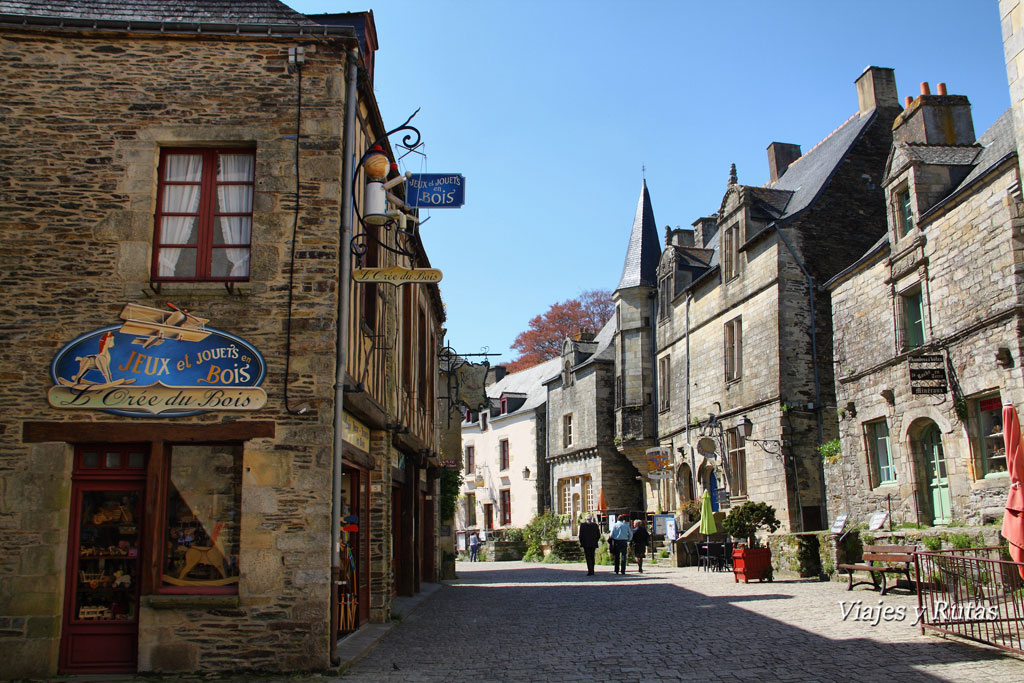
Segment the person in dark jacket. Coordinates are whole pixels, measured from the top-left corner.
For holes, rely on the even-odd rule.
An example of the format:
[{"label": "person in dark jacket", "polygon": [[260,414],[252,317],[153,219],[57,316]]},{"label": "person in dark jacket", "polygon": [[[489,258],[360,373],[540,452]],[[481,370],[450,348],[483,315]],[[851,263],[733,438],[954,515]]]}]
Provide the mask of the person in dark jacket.
[{"label": "person in dark jacket", "polygon": [[586,559],[588,571],[586,575],[594,575],[595,563],[595,553],[600,541],[601,535],[600,528],[596,522],[594,515],[588,515],[585,522],[580,524],[578,538]]},{"label": "person in dark jacket", "polygon": [[634,525],[633,536],[631,540],[634,556],[637,562],[639,573],[643,573],[643,562],[648,545],[650,541],[650,535],[643,520],[635,520]]}]

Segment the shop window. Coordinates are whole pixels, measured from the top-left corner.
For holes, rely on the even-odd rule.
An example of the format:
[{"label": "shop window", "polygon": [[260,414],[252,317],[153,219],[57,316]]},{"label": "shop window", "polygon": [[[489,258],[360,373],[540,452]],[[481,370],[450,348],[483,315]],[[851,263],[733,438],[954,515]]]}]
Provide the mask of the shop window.
[{"label": "shop window", "polygon": [[905,351],[922,346],[925,340],[924,317],[924,309],[921,285],[916,286],[900,294],[898,301],[902,334],[900,351]]},{"label": "shop window", "polygon": [[499,443],[500,470],[509,470],[509,443],[507,439],[502,439]]},{"label": "shop window", "polygon": [[246,281],[249,277],[254,185],[255,151],[243,149],[166,149],[161,151],[152,270],[154,281]]},{"label": "shop window", "polygon": [[745,450],[745,439],[738,429],[731,429],[726,432],[726,444],[728,461],[731,478],[731,497],[741,497],[747,495],[747,480]]},{"label": "shop window", "polygon": [[725,324],[724,336],[725,368],[725,381],[734,381],[740,379],[742,375],[742,318],[737,318]]},{"label": "shop window", "polygon": [[501,516],[501,525],[504,526],[511,525],[512,521],[511,510],[511,506],[510,489],[502,489],[500,492],[500,504],[501,508],[500,512]]},{"label": "shop window", "polygon": [[873,486],[896,483],[897,475],[892,454],[888,427],[885,419],[873,422],[866,423],[865,427],[871,471],[871,482]]},{"label": "shop window", "polygon": [[476,510],[476,501],[475,494],[471,493],[465,494],[465,502],[466,524],[467,528],[475,527],[477,525]]},{"label": "shop window", "polygon": [[242,448],[236,445],[175,445],[171,449],[166,492],[166,510],[161,592],[237,592],[239,540],[241,513],[241,478]]},{"label": "shop window", "polygon": [[977,458],[980,476],[993,475],[1007,472],[1007,463],[1002,425],[1002,405],[999,395],[978,399],[977,406],[977,428],[978,432],[976,440],[978,449]]}]

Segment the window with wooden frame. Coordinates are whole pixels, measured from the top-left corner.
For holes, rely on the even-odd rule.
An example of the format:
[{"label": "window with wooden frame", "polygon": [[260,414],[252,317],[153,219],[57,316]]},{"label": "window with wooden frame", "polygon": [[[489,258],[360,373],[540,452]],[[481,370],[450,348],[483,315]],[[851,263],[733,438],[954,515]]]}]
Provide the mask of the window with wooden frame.
[{"label": "window with wooden frame", "polygon": [[468,475],[473,475],[475,471],[475,448],[471,445],[467,445],[464,450],[465,456],[465,470]]},{"label": "window with wooden frame", "polygon": [[506,396],[502,396],[500,399],[500,413],[503,415],[508,413],[508,400]]},{"label": "window with wooden frame", "polygon": [[891,450],[889,430],[885,419],[865,423],[864,427],[869,461],[869,468],[871,475],[870,485],[874,487],[884,484],[894,484],[898,480]]},{"label": "window with wooden frame", "polygon": [[427,392],[428,366],[427,325],[427,317],[423,308],[421,307],[418,312],[417,322],[418,366],[418,382],[417,397],[422,408],[426,411]]},{"label": "window with wooden frame", "polygon": [[512,521],[511,506],[511,494],[510,489],[502,489],[500,492],[500,503],[501,525],[506,526],[511,525]]},{"label": "window with wooden frame", "polygon": [[508,439],[503,439],[499,441],[499,465],[500,470],[509,470],[509,443]]},{"label": "window with wooden frame", "polygon": [[670,409],[671,403],[671,367],[670,356],[667,355],[662,357],[658,361],[658,385],[659,411],[664,411]]},{"label": "window with wooden frame", "polygon": [[672,308],[671,304],[673,280],[672,274],[659,279],[659,289],[658,293],[659,305],[659,322],[666,322],[672,318]]},{"label": "window with wooden frame", "polygon": [[976,415],[972,431],[977,431],[976,446],[976,472],[979,477],[998,476],[1007,476],[1007,459],[1002,424],[1002,404],[999,393],[971,401],[972,412]]},{"label": "window with wooden frame", "polygon": [[[377,324],[378,284],[369,282],[363,282],[359,284],[361,288],[361,320],[371,332],[375,332]],[[362,257],[362,262],[360,267],[367,268],[381,267],[379,238],[380,234],[380,225],[365,224],[366,235],[363,240],[366,250]]]},{"label": "window with wooden frame", "polygon": [[739,261],[740,227],[738,223],[729,227],[723,232],[721,252],[722,256],[722,271],[723,281],[729,281],[739,276]]},{"label": "window with wooden frame", "polygon": [[900,237],[908,234],[915,226],[911,194],[908,188],[904,188],[896,193],[896,211]]},{"label": "window with wooden frame", "polygon": [[249,280],[256,152],[249,148],[167,148],[162,150],[159,164],[152,267],[153,281],[245,281]]},{"label": "window with wooden frame", "polygon": [[573,445],[573,417],[571,413],[563,416],[563,447],[569,447]]},{"label": "window with wooden frame", "polygon": [[745,453],[745,439],[738,429],[731,429],[726,432],[726,445],[728,461],[731,478],[731,497],[742,497],[747,495],[747,473]]},{"label": "window with wooden frame", "polygon": [[904,352],[922,346],[925,341],[924,308],[923,291],[921,285],[917,284],[901,293],[896,297],[897,313],[897,329],[899,333],[899,351]]},{"label": "window with wooden frame", "polygon": [[726,323],[724,328],[725,378],[726,382],[740,379],[742,375],[742,318],[737,318]]},{"label": "window with wooden frame", "polygon": [[466,524],[467,528],[477,526],[476,505],[476,497],[474,493],[467,493],[465,496],[465,506]]}]

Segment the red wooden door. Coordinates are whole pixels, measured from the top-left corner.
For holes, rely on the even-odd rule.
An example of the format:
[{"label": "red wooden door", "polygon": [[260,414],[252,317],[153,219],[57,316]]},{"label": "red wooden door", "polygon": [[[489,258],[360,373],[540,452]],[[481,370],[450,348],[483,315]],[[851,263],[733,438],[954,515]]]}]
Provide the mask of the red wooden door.
[{"label": "red wooden door", "polygon": [[69,528],[66,584],[59,668],[62,673],[106,673],[135,672],[137,667],[140,565],[143,555],[145,468],[148,446],[81,446],[76,448]]}]

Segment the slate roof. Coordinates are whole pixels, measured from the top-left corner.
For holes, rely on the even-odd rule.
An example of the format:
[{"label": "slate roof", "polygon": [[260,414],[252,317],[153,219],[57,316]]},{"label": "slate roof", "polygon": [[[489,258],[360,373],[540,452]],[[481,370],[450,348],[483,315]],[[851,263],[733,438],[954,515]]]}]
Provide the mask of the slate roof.
[{"label": "slate roof", "polygon": [[661,253],[660,238],[656,225],[648,189],[644,179],[638,203],[621,278],[616,290],[640,286],[657,286],[657,267]]},{"label": "slate roof", "polygon": [[974,161],[975,167],[960,184],[955,193],[971,184],[974,180],[988,172],[991,167],[999,162],[1007,155],[1017,151],[1012,114],[1012,109],[1007,109],[976,142],[983,148]]},{"label": "slate roof", "polygon": [[556,357],[521,371],[509,374],[486,389],[487,396],[493,399],[499,399],[503,393],[525,395],[527,400],[513,414],[535,409],[546,401],[546,390],[543,383],[548,377],[558,373],[561,367],[561,357]]},{"label": "slate roof", "polygon": [[278,0],[77,0],[71,3],[51,0],[0,0],[0,14],[36,17],[47,17],[112,21],[147,21],[179,23],[244,24],[279,25],[318,25]]},{"label": "slate roof", "polygon": [[809,207],[826,185],[837,167],[862,132],[874,118],[875,111],[863,114],[859,113],[855,114],[824,139],[790,165],[779,180],[765,189],[791,192],[790,200],[786,203],[781,219],[789,218]]}]

